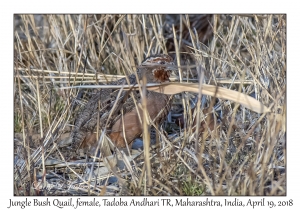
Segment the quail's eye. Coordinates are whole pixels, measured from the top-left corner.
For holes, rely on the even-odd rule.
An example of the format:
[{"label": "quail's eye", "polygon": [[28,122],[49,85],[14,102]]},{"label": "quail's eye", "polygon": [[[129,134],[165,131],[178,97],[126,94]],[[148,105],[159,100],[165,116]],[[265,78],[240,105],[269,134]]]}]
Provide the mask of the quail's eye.
[{"label": "quail's eye", "polygon": [[162,64],[162,65],[166,63],[163,61],[161,61],[160,64]]}]

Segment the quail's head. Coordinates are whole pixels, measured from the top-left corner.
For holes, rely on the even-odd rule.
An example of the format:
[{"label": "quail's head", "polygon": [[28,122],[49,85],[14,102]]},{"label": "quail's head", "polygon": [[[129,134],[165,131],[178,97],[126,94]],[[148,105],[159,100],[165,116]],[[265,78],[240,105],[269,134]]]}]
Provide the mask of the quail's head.
[{"label": "quail's head", "polygon": [[137,74],[138,74],[140,81],[144,75],[147,79],[147,83],[158,83],[165,82],[169,81],[169,78],[172,70],[174,69],[175,65],[172,57],[168,55],[162,54],[157,54],[159,55],[155,55],[147,57],[142,63],[139,67],[138,70]]}]

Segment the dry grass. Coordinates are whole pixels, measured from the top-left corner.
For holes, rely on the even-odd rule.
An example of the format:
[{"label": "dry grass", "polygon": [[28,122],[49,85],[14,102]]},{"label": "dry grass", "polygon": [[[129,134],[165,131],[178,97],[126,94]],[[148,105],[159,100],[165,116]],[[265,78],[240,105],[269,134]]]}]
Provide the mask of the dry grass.
[{"label": "dry grass", "polygon": [[[15,15],[14,104],[14,154],[15,158],[14,189],[15,195],[257,195],[286,195],[286,15],[223,15],[203,16],[135,15]],[[121,152],[116,152],[120,160],[115,168],[115,156],[86,159],[75,162],[65,162],[64,153],[68,147],[62,147],[60,143],[70,130],[77,112],[91,96],[93,89],[59,89],[68,86],[97,84],[115,79],[134,72],[145,56],[157,53],[167,53],[176,58],[179,71],[174,74],[177,81],[199,82],[197,76],[201,66],[203,76],[201,82],[231,89],[253,96],[272,111],[268,113],[258,114],[236,103],[198,94],[181,93],[175,96],[169,119],[161,126],[156,128],[156,144],[145,150],[147,159],[141,151],[134,151],[128,156]],[[200,131],[191,127],[193,117],[199,121],[203,115],[199,108],[209,107],[215,119],[214,131],[207,129],[198,135]],[[183,114],[185,128],[181,129],[172,122],[179,114]],[[191,66],[187,70],[179,66]],[[114,177],[118,178],[116,182],[110,181]],[[197,111],[192,114],[192,107]]]}]

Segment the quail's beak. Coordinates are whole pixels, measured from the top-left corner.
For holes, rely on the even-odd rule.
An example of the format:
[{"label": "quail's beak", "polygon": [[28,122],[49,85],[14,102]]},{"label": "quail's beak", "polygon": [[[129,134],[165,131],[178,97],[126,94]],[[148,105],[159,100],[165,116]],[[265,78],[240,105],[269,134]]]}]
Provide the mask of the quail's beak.
[{"label": "quail's beak", "polygon": [[175,71],[179,70],[178,69],[178,67],[174,65],[164,65],[166,66],[166,70]]}]

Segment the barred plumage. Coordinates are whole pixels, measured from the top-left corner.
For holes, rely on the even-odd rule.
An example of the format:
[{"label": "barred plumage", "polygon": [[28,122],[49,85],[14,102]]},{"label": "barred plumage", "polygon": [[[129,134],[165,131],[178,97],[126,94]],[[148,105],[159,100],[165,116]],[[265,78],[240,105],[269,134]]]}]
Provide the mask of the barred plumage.
[{"label": "barred plumage", "polygon": [[[71,135],[72,141],[72,149],[77,150],[84,140],[88,139],[92,135],[96,128],[98,119],[100,120],[100,129],[107,123],[107,133],[117,147],[125,147],[125,143],[123,135],[122,114],[124,122],[126,139],[129,145],[136,137],[141,136],[142,128],[138,115],[142,113],[139,107],[137,110],[134,100],[134,98],[138,104],[141,99],[141,94],[137,91],[123,91],[118,101],[115,101],[119,90],[107,89],[101,89],[88,102],[79,113],[76,119],[74,128]],[[169,81],[170,69],[168,66],[174,66],[173,59],[167,55],[155,55],[147,58],[143,61],[137,72],[138,80],[142,79],[143,75],[146,77],[148,83],[157,83]],[[161,123],[166,117],[170,109],[171,101],[171,96],[151,91],[146,91],[148,114],[154,122]],[[117,85],[128,84],[126,78],[121,79],[107,84],[111,85]],[[129,84],[137,84],[138,81],[134,73],[128,77]],[[108,119],[108,114],[112,108],[115,102],[117,103],[110,119]],[[99,101],[100,99],[100,107],[98,107]]]}]

